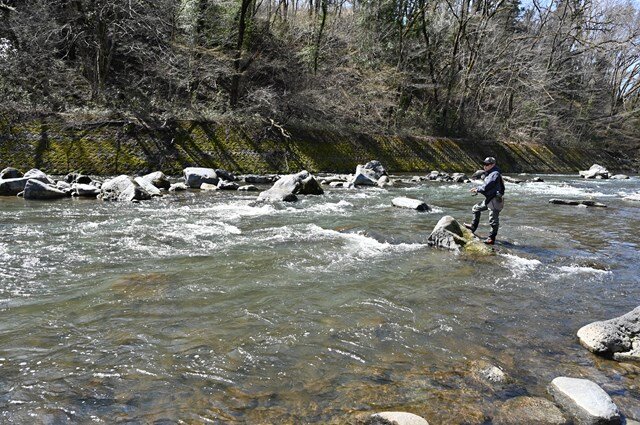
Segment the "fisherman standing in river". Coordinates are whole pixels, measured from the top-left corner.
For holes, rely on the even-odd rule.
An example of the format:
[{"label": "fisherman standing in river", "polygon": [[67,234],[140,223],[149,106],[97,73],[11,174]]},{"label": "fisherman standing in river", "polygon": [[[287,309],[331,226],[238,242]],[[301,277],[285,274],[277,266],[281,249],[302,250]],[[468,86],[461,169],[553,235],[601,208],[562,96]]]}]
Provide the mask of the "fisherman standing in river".
[{"label": "fisherman standing in river", "polygon": [[505,192],[505,188],[500,169],[496,166],[496,159],[493,157],[488,157],[483,161],[484,175],[485,175],[483,184],[470,190],[475,194],[479,193],[485,196],[484,200],[476,204],[471,208],[474,216],[471,224],[464,223],[464,226],[473,232],[475,232],[479,224],[482,211],[489,210],[489,223],[491,227],[491,232],[487,239],[483,240],[485,244],[494,245],[499,227],[499,215],[504,205],[503,197]]}]

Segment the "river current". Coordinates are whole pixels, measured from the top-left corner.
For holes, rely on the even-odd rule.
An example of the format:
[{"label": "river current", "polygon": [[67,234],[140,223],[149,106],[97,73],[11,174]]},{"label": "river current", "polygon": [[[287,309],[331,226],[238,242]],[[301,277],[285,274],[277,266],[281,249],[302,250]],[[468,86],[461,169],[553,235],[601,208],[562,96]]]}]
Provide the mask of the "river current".
[{"label": "river current", "polygon": [[[542,175],[544,183],[508,184],[495,256],[483,257],[431,249],[425,241],[443,214],[469,221],[471,206],[480,199],[469,195],[470,184],[423,182],[388,188],[330,189],[323,196],[303,196],[295,204],[255,204],[255,193],[187,191],[136,204],[114,203],[78,199],[43,202],[3,197],[0,206],[0,423],[159,423],[348,424],[359,413],[404,409],[424,417],[432,424],[489,423],[500,402],[519,395],[547,396],[546,387],[557,376],[584,377],[603,386],[627,417],[640,419],[640,366],[597,358],[579,345],[575,332],[586,323],[617,317],[640,305],[640,203],[621,199],[640,190],[640,180],[585,180],[569,175]],[[391,200],[399,195],[424,200],[434,209],[425,213],[391,207]],[[609,208],[587,208],[548,204],[550,198],[595,199]],[[477,372],[488,364],[501,368],[509,379],[499,383],[488,382]],[[485,236],[489,229],[485,212],[478,233]]]}]

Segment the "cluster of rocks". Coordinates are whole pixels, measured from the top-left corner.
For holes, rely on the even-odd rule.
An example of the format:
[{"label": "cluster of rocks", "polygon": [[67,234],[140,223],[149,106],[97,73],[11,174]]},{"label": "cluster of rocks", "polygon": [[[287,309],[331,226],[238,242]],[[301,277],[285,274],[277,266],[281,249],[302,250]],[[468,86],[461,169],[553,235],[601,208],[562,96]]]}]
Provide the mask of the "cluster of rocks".
[{"label": "cluster of rocks", "polygon": [[[517,396],[509,399],[496,406],[491,422],[496,425],[517,425],[526,424],[549,425],[590,424],[606,425],[639,424],[634,421],[624,417],[609,395],[595,382],[585,379],[560,376],[553,379],[547,388],[550,398],[529,396]],[[375,413],[364,417],[357,422],[366,425],[428,425],[428,421],[424,418],[413,413],[397,411]],[[501,369],[494,367],[498,376],[496,380],[486,377],[490,382],[499,383],[508,379]]]},{"label": "cluster of rocks", "polygon": [[589,169],[590,170],[579,171],[579,175],[584,178],[589,179],[616,179],[620,180],[625,179],[629,179],[629,176],[622,174],[611,175],[609,171],[604,167],[597,164],[593,164]]},{"label": "cluster of rocks", "polygon": [[425,181],[447,182],[460,183],[466,183],[470,182],[470,178],[463,173],[454,173],[450,174],[445,172],[433,170],[427,176],[415,176],[410,180],[414,182]]}]

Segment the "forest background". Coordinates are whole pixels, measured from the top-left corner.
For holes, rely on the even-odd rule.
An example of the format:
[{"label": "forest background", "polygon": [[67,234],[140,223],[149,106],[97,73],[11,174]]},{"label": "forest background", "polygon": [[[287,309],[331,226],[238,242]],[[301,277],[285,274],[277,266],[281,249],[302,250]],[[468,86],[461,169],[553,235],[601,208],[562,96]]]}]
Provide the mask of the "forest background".
[{"label": "forest background", "polygon": [[320,129],[345,129],[370,133],[426,135],[554,144],[576,144],[636,151],[640,145],[640,4],[624,0],[533,0],[525,3],[513,0],[0,0],[0,111],[24,114],[52,114],[129,120],[149,126],[161,126],[176,120],[231,122],[260,119],[283,129],[300,122]]}]

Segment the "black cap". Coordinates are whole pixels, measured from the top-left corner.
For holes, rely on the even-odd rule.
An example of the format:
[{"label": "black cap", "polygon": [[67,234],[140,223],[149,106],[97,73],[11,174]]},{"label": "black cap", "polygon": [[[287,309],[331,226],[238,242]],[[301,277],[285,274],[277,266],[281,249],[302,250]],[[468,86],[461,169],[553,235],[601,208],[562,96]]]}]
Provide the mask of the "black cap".
[{"label": "black cap", "polygon": [[486,157],[482,163],[482,164],[487,165],[495,164],[496,163],[496,159],[493,157]]}]

